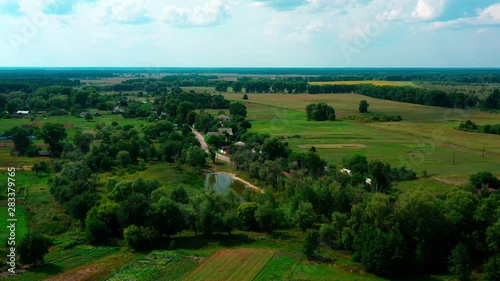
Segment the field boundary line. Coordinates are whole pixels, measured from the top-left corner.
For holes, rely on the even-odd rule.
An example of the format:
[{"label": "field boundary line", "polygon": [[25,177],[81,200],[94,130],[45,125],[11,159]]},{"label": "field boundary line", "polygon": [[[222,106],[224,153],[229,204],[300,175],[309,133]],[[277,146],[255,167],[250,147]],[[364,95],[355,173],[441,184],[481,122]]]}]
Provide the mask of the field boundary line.
[{"label": "field boundary line", "polygon": [[255,280],[266,267],[270,262],[276,255],[279,251],[277,250],[275,250],[274,254],[270,257],[266,263],[259,271],[252,279],[252,281]]},{"label": "field boundary line", "polygon": [[291,269],[288,275],[286,277],[288,278],[285,280],[290,280],[290,278],[294,272],[298,265],[299,265],[303,258],[303,256],[301,253],[300,257],[293,267]]}]

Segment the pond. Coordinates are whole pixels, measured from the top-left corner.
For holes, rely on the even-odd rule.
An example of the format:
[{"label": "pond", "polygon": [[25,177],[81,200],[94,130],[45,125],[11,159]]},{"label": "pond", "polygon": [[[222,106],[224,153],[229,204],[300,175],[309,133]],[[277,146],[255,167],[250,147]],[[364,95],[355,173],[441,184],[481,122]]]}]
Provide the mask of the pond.
[{"label": "pond", "polygon": [[245,189],[251,189],[247,185],[239,181],[234,179],[230,174],[220,173],[210,173],[205,175],[205,183],[204,185],[206,190],[213,190],[224,195],[230,190],[232,190],[241,197]]}]

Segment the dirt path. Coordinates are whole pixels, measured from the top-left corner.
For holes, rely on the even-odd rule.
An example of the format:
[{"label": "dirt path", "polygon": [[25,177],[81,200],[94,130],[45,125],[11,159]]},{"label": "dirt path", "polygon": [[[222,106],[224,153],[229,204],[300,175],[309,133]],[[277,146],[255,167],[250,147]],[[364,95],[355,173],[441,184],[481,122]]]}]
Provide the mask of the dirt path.
[{"label": "dirt path", "polygon": [[[31,171],[33,167],[34,166],[23,166],[21,167],[13,167],[17,170],[15,171]],[[0,167],[0,171],[6,171],[10,168],[13,168],[11,167]]]},{"label": "dirt path", "polygon": [[[192,130],[192,131],[195,135],[196,139],[197,138],[201,145],[201,148],[205,150],[208,154],[209,152],[208,146],[206,143],[204,138],[200,133],[193,129]],[[222,161],[227,163],[231,163],[231,161],[229,157],[217,153],[216,158]]]},{"label": "dirt path", "polygon": [[230,175],[233,179],[237,180],[254,189],[263,193],[264,193],[264,191],[263,189],[258,187],[247,181],[237,176],[233,173],[223,172],[217,172],[217,174],[223,174]]}]

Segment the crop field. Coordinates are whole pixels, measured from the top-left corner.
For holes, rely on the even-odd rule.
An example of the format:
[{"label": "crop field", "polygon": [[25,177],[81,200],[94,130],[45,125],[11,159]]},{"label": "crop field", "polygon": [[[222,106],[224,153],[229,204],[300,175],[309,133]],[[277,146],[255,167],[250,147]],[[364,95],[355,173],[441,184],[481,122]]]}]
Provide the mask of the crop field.
[{"label": "crop field", "polygon": [[182,280],[188,273],[199,265],[203,258],[199,257],[192,257],[180,255],[174,252],[164,251],[154,251],[140,259],[118,270],[111,276],[104,280],[111,281],[134,280],[140,281],[157,280],[173,281]]},{"label": "crop field", "polygon": [[[476,111],[469,111],[411,104],[375,99],[355,94],[309,95],[249,94],[249,101],[242,101],[242,94],[225,94],[227,99],[244,102],[248,108],[248,119],[252,124],[251,132],[267,133],[286,138],[290,148],[299,151],[307,151],[312,145],[318,149],[318,153],[328,161],[330,165],[339,165],[344,157],[360,154],[366,155],[370,159],[378,159],[389,162],[392,167],[405,165],[419,173],[425,170],[432,176],[444,176],[450,179],[456,178],[463,179],[472,173],[485,170],[498,173],[500,169],[500,138],[496,135],[483,134],[479,140],[477,134],[459,131],[454,129],[460,122],[469,119],[479,124],[500,124],[500,115]],[[370,105],[370,112],[392,115],[402,115],[403,121],[395,123],[362,123],[341,120],[343,115],[357,113],[360,100],[367,100]],[[338,121],[330,122],[319,122],[307,121],[304,108],[310,103],[326,102],[335,108]],[[484,158],[482,155],[483,144],[485,148]]]},{"label": "crop field", "polygon": [[226,281],[233,280],[242,281],[249,280],[253,280],[272,258],[276,251],[272,250],[242,249],[225,249],[217,252],[207,259],[203,263],[184,279],[185,281],[192,280],[222,280]]},{"label": "crop field", "polygon": [[278,251],[257,276],[252,280],[259,281],[269,281],[288,280],[291,273],[300,260],[301,254],[282,251]]},{"label": "crop field", "polygon": [[416,86],[413,82],[397,81],[392,81],[370,80],[360,80],[358,81],[340,81],[318,82],[311,82],[308,84],[315,85],[354,85],[365,84],[369,84],[377,86]]},{"label": "crop field", "polygon": [[[86,266],[88,272],[95,272],[95,270],[90,269],[89,265],[94,264],[94,269],[98,265],[105,267],[105,263],[100,259],[119,253],[120,248],[114,247],[100,247],[78,246],[68,250],[62,250],[51,252],[45,256],[45,264],[35,268],[25,273],[19,273],[7,279],[10,280],[20,280],[24,281],[47,280],[95,280],[97,279],[83,278],[79,278],[75,274],[67,275],[71,273],[69,272],[76,273],[70,270],[83,266]],[[64,271],[64,275],[60,276],[57,274],[63,274]],[[68,279],[69,275],[72,278]],[[46,278],[53,277],[50,279]]]}]

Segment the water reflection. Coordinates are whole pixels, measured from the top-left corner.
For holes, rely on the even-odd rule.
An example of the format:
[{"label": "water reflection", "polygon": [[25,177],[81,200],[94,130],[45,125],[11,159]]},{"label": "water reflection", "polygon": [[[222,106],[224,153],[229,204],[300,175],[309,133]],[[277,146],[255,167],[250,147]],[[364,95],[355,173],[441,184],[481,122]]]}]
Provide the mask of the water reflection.
[{"label": "water reflection", "polygon": [[237,180],[234,180],[232,176],[228,174],[209,173],[211,174],[206,174],[205,183],[205,189],[209,190],[213,190],[217,192],[225,195],[229,190],[233,190],[237,195],[242,196],[245,189],[248,189],[249,187],[243,183]]}]

